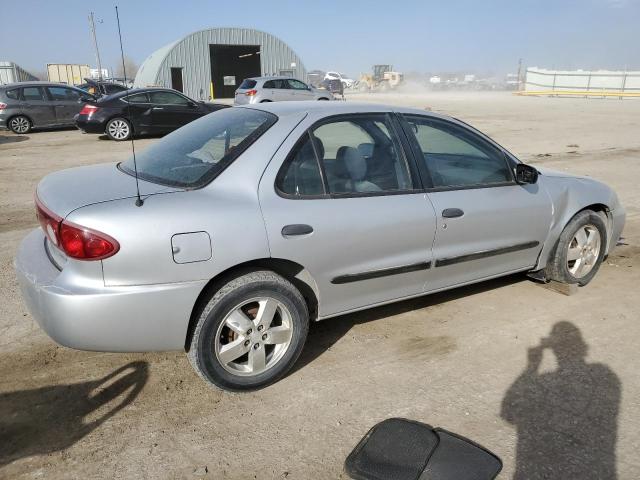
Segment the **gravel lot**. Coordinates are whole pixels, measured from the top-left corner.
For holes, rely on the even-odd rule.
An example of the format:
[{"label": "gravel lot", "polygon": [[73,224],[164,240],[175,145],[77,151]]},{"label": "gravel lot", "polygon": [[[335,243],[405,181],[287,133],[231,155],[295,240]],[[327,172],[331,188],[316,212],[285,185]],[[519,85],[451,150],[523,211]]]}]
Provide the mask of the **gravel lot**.
[{"label": "gravel lot", "polygon": [[[640,393],[638,344],[640,340],[640,100],[523,98],[504,93],[435,93],[420,95],[351,95],[349,99],[425,107],[456,116],[483,130],[526,162],[599,178],[615,188],[628,212],[624,243],[614,251],[591,284],[568,297],[541,287],[520,275],[329,320],[313,326],[304,354],[293,372],[277,384],[255,393],[233,394],[211,389],[196,376],[183,353],[109,354],[76,351],[57,346],[35,325],[20,299],[12,264],[19,241],[36,225],[32,197],[36,183],[49,172],[68,167],[126,159],[130,147],[73,130],[34,132],[22,137],[0,131],[0,478],[15,479],[157,478],[304,479],[347,478],[341,468],[346,455],[373,424],[395,415],[418,420],[468,436],[501,456],[505,466],[500,478],[587,478],[607,478],[640,479]],[[545,348],[539,373],[527,370],[528,350],[549,336],[557,357]],[[591,477],[576,474],[578,464],[595,469]],[[138,140],[138,150],[158,140],[149,138]],[[539,457],[545,457],[553,470],[543,468]]]}]

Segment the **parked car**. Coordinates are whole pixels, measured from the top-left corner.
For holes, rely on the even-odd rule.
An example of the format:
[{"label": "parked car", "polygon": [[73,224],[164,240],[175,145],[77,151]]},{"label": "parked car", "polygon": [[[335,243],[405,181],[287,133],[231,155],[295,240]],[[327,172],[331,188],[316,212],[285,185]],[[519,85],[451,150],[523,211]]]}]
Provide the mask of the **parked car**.
[{"label": "parked car", "polygon": [[236,90],[234,104],[239,105],[254,104],[266,102],[285,101],[331,100],[333,100],[332,94],[325,90],[316,89],[299,80],[288,77],[257,77],[245,79]]},{"label": "parked car", "polygon": [[100,97],[109,95],[128,90],[124,85],[117,83],[105,81],[97,81],[89,78],[85,78],[85,83],[77,87],[87,92],[94,97],[98,98]]},{"label": "parked car", "polygon": [[[310,322],[517,272],[532,272],[538,277],[584,286],[594,277],[604,257],[615,246],[625,223],[625,211],[613,190],[598,181],[528,166],[483,134],[460,121],[421,110],[342,102],[279,102],[221,110],[189,124],[138,153],[136,161],[80,167],[47,175],[36,188],[36,208],[41,227],[28,235],[20,245],[16,261],[19,284],[30,311],[43,329],[60,344],[84,350],[128,352],[185,349],[194,368],[204,380],[228,390],[261,388],[284,376],[302,352]],[[136,170],[143,205],[136,201]]]},{"label": "parked car", "polygon": [[18,134],[25,134],[30,132],[32,128],[66,127],[74,125],[74,117],[82,108],[81,100],[89,94],[75,87],[55,83],[34,81],[35,82],[22,82],[0,86],[0,127],[7,128]]},{"label": "parked car", "polygon": [[168,133],[194,120],[217,110],[229,107],[229,105],[198,102],[174,90],[158,88],[128,90],[104,97],[92,102],[87,102],[75,118],[75,123],[78,128],[86,133],[105,134],[113,140],[122,141],[131,138],[132,134],[140,135],[147,134],[163,134]]},{"label": "parked car", "polygon": [[350,78],[346,75],[338,72],[326,72],[324,79],[329,81],[332,80],[340,80],[342,83],[344,88],[350,88],[354,85],[355,81],[354,79]]}]

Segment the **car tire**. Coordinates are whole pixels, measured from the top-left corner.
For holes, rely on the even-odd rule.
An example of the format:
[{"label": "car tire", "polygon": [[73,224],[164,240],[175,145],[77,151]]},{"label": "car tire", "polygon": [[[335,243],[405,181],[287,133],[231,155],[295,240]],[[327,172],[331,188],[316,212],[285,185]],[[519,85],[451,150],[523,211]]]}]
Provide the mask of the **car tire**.
[{"label": "car tire", "polygon": [[105,132],[109,138],[115,141],[124,141],[130,139],[132,134],[132,129],[131,125],[129,121],[125,119],[120,117],[116,117],[108,121],[105,128]]},{"label": "car tire", "polygon": [[569,284],[576,284],[583,286],[589,283],[598,271],[605,254],[607,234],[607,229],[602,216],[592,210],[584,210],[575,215],[565,227],[561,235],[545,270],[545,275],[547,279]]},{"label": "car tire", "polygon": [[30,132],[32,128],[32,124],[31,120],[27,117],[23,115],[18,115],[13,117],[9,120],[8,125],[10,129],[13,133],[20,134],[26,134]]},{"label": "car tire", "polygon": [[275,382],[284,376],[298,359],[306,340],[309,326],[309,315],[307,305],[302,295],[291,282],[271,271],[254,271],[234,278],[213,293],[200,313],[191,339],[188,357],[194,369],[206,382],[226,390],[239,391],[259,389]]}]

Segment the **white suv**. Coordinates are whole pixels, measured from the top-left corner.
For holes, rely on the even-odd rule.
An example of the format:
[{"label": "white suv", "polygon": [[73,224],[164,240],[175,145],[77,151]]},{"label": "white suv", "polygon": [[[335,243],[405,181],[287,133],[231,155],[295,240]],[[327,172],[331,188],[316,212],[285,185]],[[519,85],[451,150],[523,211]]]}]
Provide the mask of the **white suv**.
[{"label": "white suv", "polygon": [[327,80],[340,80],[342,83],[344,88],[351,88],[355,82],[353,79],[349,78],[345,75],[337,72],[327,72],[325,75],[324,79]]},{"label": "white suv", "polygon": [[234,105],[240,105],[253,104],[265,102],[282,101],[325,100],[334,100],[333,96],[329,91],[322,89],[316,89],[299,80],[288,77],[255,77],[244,80],[235,93]]}]

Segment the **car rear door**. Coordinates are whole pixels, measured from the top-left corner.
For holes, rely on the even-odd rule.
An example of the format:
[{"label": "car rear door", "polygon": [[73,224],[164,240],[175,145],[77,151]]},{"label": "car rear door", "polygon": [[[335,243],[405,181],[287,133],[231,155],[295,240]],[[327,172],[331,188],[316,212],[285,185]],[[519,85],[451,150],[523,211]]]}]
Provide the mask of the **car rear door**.
[{"label": "car rear door", "polygon": [[79,101],[81,96],[80,92],[71,88],[62,86],[50,86],[45,88],[48,95],[49,101],[53,103],[56,119],[56,123],[60,125],[70,125],[74,123],[74,116],[81,110],[82,105]]},{"label": "car rear door", "polygon": [[309,123],[299,126],[285,141],[273,157],[260,183],[259,194],[272,256],[293,261],[303,266],[316,284],[320,299],[319,316],[325,317],[392,300],[419,294],[423,291],[431,258],[431,248],[435,232],[435,215],[423,189],[411,159],[406,156],[396,121],[389,113],[332,116],[309,127]]},{"label": "car rear door", "polygon": [[529,268],[535,265],[552,221],[552,205],[548,194],[537,185],[519,185],[514,180],[513,165],[504,151],[471,129],[459,123],[422,115],[403,115],[405,130],[413,146],[428,194],[437,216],[437,230],[433,247],[434,269],[429,278],[427,290],[434,290]]},{"label": "car rear door", "polygon": [[151,113],[152,123],[155,129],[162,131],[172,131],[200,117],[203,113],[198,107],[196,103],[183,96],[173,92],[165,91],[150,91],[149,95],[152,106]]},{"label": "car rear door", "polygon": [[51,126],[56,124],[56,120],[55,109],[52,103],[45,94],[44,88],[37,86],[28,86],[22,88],[20,105],[22,112],[30,118],[33,122],[35,127],[44,126]]}]

